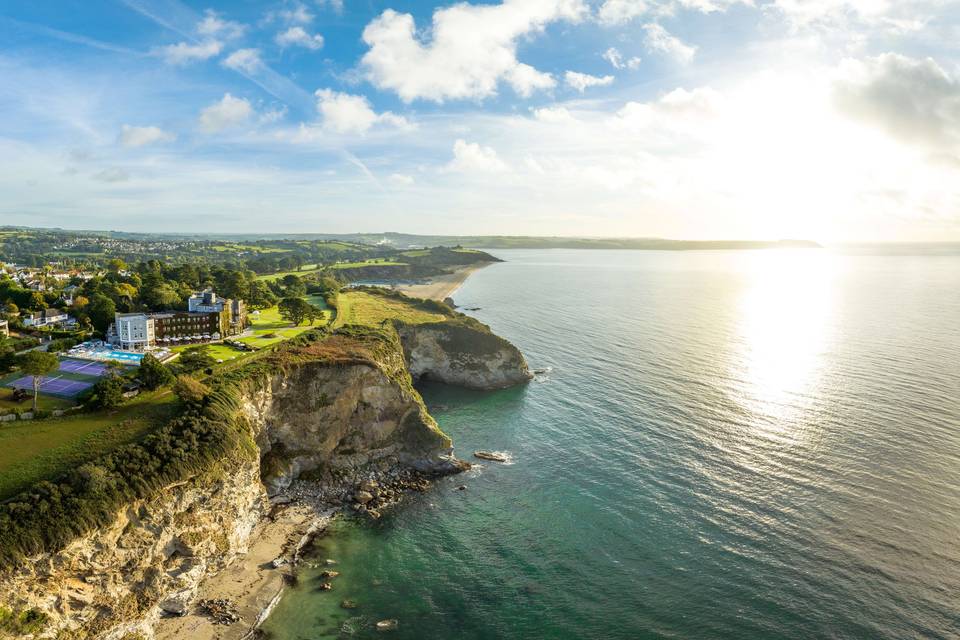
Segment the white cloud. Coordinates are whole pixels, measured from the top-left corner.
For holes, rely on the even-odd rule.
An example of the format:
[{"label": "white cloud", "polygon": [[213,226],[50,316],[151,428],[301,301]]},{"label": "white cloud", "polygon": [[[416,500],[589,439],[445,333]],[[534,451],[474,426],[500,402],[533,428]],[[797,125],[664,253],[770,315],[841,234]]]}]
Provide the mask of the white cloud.
[{"label": "white cloud", "polygon": [[568,109],[564,107],[545,107],[532,110],[535,119],[543,122],[552,123],[571,122],[574,118]]},{"label": "white cloud", "polygon": [[327,6],[331,8],[334,12],[338,13],[342,13],[344,8],[344,0],[317,0],[317,3],[322,6]]},{"label": "white cloud", "polygon": [[167,63],[177,65],[184,65],[192,62],[206,60],[216,56],[222,51],[222,44],[214,39],[199,43],[192,43],[182,42],[157,48],[153,51],[164,58]]},{"label": "white cloud", "polygon": [[384,125],[399,128],[409,128],[410,125],[406,119],[389,111],[378,114],[374,111],[366,97],[333,91],[328,88],[315,92],[318,99],[318,110],[322,118],[324,129],[343,134],[363,134],[376,125]]},{"label": "white cloud", "polygon": [[399,186],[409,186],[415,184],[415,179],[411,176],[407,174],[395,173],[390,175],[388,179],[390,183]]},{"label": "white cloud", "polygon": [[621,24],[646,14],[650,9],[649,3],[644,0],[605,0],[598,11],[598,18],[600,22],[608,25]]},{"label": "white cloud", "polygon": [[611,47],[602,54],[603,59],[607,61],[616,69],[627,69],[634,70],[638,68],[643,60],[639,57],[632,57],[625,59],[619,50],[615,47]]},{"label": "white cloud", "polygon": [[213,133],[248,122],[255,112],[247,99],[234,97],[227,92],[221,100],[203,109],[200,115],[199,122],[201,130],[208,133]]},{"label": "white cloud", "polygon": [[565,74],[565,81],[567,85],[582,93],[589,87],[598,86],[608,86],[612,84],[614,80],[613,75],[608,75],[600,77],[573,71],[567,71]]},{"label": "white cloud", "polygon": [[588,11],[583,0],[505,0],[501,5],[485,5],[457,4],[434,12],[429,41],[425,41],[417,32],[413,16],[388,10],[369,23],[363,33],[363,39],[370,49],[361,59],[369,80],[379,88],[393,90],[406,102],[423,99],[441,102],[447,99],[481,99],[495,94],[500,81],[506,82],[521,96],[529,95],[533,90],[554,87],[555,81],[550,75],[518,61],[516,56],[517,40],[526,35],[542,31],[549,23],[562,20],[576,22]]},{"label": "white cloud", "polygon": [[155,126],[148,126],[142,127],[123,124],[119,139],[121,144],[126,147],[139,147],[159,142],[168,142],[175,139],[174,135]]},{"label": "white cloud", "polygon": [[880,127],[896,138],[909,142],[916,142],[959,155],[960,133],[960,83],[931,58],[917,59],[893,53],[885,54],[864,60],[848,59],[842,62],[835,76],[834,87],[835,102],[844,113]]},{"label": "white cloud", "polygon": [[678,38],[670,34],[663,26],[656,23],[649,23],[642,26],[645,33],[644,43],[648,51],[665,55],[682,64],[686,64],[692,61],[698,48],[684,43]]},{"label": "white cloud", "polygon": [[445,167],[449,171],[468,173],[491,173],[507,171],[508,167],[498,156],[495,150],[490,147],[482,146],[477,143],[469,143],[462,139],[457,139],[453,147],[453,160]]},{"label": "white cloud", "polygon": [[230,40],[241,37],[246,30],[246,26],[236,22],[222,19],[217,12],[209,9],[205,12],[205,16],[197,26],[197,33],[203,36],[221,38]]},{"label": "white cloud", "polygon": [[[704,13],[723,12],[734,4],[754,5],[754,0],[604,0],[597,12],[597,19],[601,23],[609,26],[623,24],[637,18],[648,16],[671,16],[681,9],[694,10]],[[806,2],[809,0],[788,0],[787,1]]]},{"label": "white cloud", "polygon": [[279,11],[279,16],[285,21],[289,23],[300,24],[308,24],[312,22],[314,17],[304,5],[298,3],[292,8]]},{"label": "white cloud", "polygon": [[260,57],[260,53],[258,49],[250,48],[236,50],[232,53],[223,61],[223,65],[234,70],[250,74],[254,73],[263,68],[263,63]]},{"label": "white cloud", "polygon": [[324,41],[323,36],[319,34],[311,35],[302,27],[298,26],[293,26],[286,30],[277,34],[275,40],[281,47],[294,46],[301,46],[311,50],[317,50],[323,47]]}]

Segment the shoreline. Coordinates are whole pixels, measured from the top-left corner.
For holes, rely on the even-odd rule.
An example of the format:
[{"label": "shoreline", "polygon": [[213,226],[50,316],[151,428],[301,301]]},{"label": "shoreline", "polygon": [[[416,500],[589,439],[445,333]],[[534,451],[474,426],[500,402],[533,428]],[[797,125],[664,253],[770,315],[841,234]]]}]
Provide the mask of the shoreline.
[{"label": "shoreline", "polygon": [[427,283],[399,285],[392,288],[411,297],[437,300],[442,302],[453,295],[473,273],[496,262],[485,262],[477,264],[461,267],[451,273],[431,278]]},{"label": "shoreline", "polygon": [[[212,618],[192,606],[187,614],[179,617],[160,617],[152,625],[155,640],[178,640],[184,638],[195,640],[243,640],[252,636],[253,632],[265,621],[274,607],[278,603],[289,580],[296,575],[297,556],[306,543],[329,525],[336,512],[332,510],[321,511],[308,504],[298,502],[275,507],[275,513],[261,521],[250,535],[247,553],[239,554],[232,562],[215,574],[206,576],[201,582],[194,601],[205,599],[225,599],[234,602],[240,621],[228,626],[215,624]],[[289,562],[277,568],[272,565],[273,560],[281,557],[287,558]]]}]

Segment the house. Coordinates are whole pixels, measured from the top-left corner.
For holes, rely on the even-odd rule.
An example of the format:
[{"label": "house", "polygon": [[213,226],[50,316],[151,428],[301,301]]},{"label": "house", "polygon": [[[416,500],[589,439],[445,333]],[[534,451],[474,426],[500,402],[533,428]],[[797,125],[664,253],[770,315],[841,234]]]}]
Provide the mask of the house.
[{"label": "house", "polygon": [[0,335],[7,337],[9,337],[9,324],[7,320],[0,320]]},{"label": "house", "polygon": [[67,322],[69,318],[67,313],[58,309],[49,308],[44,310],[37,314],[29,314],[23,317],[23,325],[26,327],[43,327]]}]

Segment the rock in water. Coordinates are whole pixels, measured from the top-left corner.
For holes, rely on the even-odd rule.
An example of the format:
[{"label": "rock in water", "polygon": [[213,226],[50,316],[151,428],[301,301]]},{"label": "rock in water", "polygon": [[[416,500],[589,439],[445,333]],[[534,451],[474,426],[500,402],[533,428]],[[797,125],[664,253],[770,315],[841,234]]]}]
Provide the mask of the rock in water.
[{"label": "rock in water", "polygon": [[365,504],[369,502],[374,499],[373,495],[367,491],[359,490],[354,495],[354,501],[361,504]]},{"label": "rock in water", "polygon": [[501,462],[507,462],[508,458],[504,455],[499,453],[486,451],[475,451],[473,455],[477,458],[494,461]]},{"label": "rock in water", "polygon": [[398,629],[399,623],[397,619],[385,619],[377,622],[375,626],[378,631],[386,631]]}]

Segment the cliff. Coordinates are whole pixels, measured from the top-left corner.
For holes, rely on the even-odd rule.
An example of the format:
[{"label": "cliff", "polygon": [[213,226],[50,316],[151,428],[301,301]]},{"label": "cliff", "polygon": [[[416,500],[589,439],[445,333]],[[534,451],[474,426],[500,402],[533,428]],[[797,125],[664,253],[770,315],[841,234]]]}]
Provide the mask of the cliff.
[{"label": "cliff", "polygon": [[[177,613],[189,607],[203,578],[224,568],[245,551],[254,525],[268,512],[268,496],[283,492],[300,474],[333,478],[368,468],[411,468],[437,474],[453,473],[467,466],[453,457],[451,440],[438,428],[412,384],[412,375],[479,388],[495,388],[526,380],[530,375],[519,351],[478,324],[473,327],[410,326],[346,327],[331,335],[314,331],[244,365],[219,371],[208,383],[214,388],[201,407],[190,409],[165,433],[55,483],[21,495],[3,507],[0,522],[14,525],[0,534],[4,571],[0,576],[0,636],[119,640],[140,632],[149,637],[152,622],[165,613]],[[195,460],[196,464],[153,462],[159,455]],[[45,533],[68,521],[70,533],[52,537]],[[137,479],[125,477],[138,461]]]},{"label": "cliff", "polygon": [[397,322],[396,327],[400,337],[409,372],[415,380],[427,379],[452,385],[470,388],[488,390],[510,387],[529,381],[532,377],[525,359],[516,347],[476,321],[440,322],[411,325]]}]

